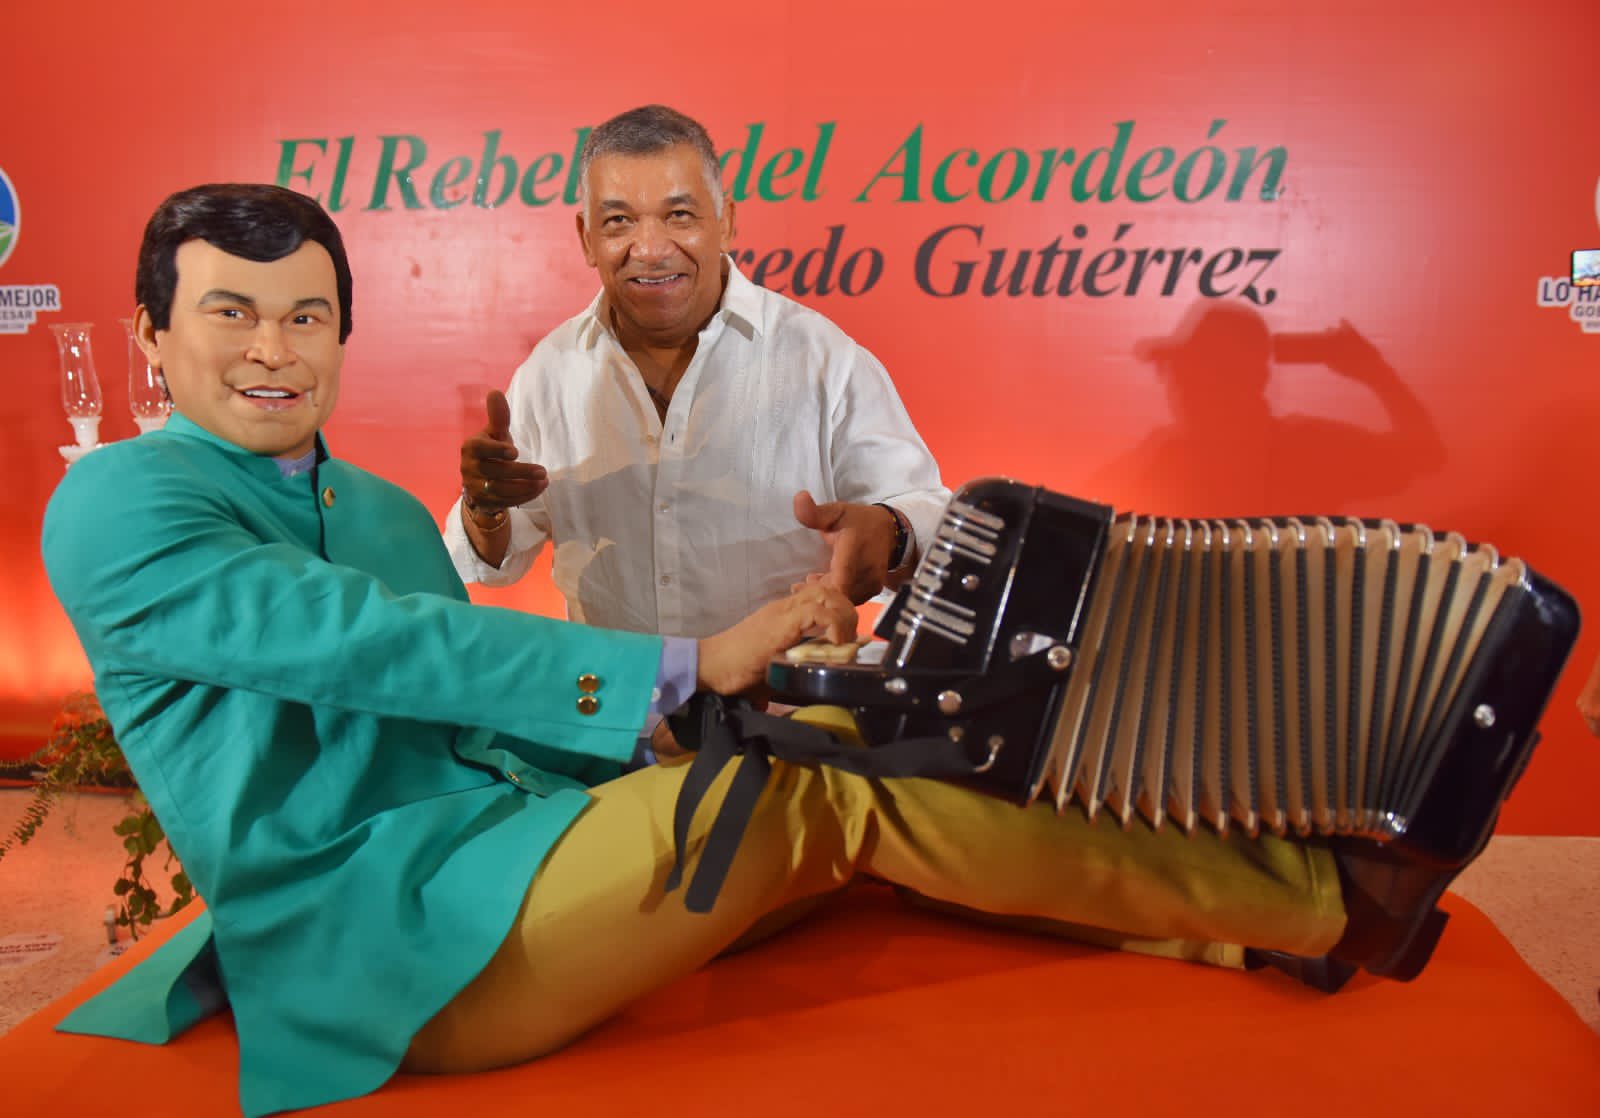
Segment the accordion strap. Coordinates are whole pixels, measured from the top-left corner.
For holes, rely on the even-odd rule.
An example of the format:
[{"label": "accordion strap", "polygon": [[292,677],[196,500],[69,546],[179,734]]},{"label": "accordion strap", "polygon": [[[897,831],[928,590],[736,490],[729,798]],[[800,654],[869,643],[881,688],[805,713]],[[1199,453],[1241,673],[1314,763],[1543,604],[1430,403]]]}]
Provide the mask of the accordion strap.
[{"label": "accordion strap", "polygon": [[705,913],[711,911],[758,800],[767,785],[773,759],[810,767],[825,764],[866,778],[959,777],[981,771],[989,762],[974,762],[960,742],[947,737],[910,738],[871,748],[848,743],[813,725],[756,711],[746,701],[701,691],[668,720],[680,745],[697,751],[675,804],[674,825],[675,862],[664,889],[671,892],[681,886],[692,820],[722,768],[737,758],[739,766],[710,830],[683,902],[690,912]]}]

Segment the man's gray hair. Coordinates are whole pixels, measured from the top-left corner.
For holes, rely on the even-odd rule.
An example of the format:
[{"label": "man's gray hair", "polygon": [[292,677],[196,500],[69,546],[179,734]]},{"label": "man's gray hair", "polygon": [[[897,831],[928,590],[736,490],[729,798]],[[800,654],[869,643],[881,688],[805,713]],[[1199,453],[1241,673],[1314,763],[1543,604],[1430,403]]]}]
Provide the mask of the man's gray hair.
[{"label": "man's gray hair", "polygon": [[582,150],[579,167],[580,205],[587,209],[587,176],[594,158],[605,155],[639,156],[655,154],[676,145],[685,144],[693,148],[701,158],[708,187],[719,217],[723,208],[723,192],[720,179],[720,162],[708,132],[695,120],[671,108],[660,105],[648,105],[623,112],[598,126],[589,135]]}]

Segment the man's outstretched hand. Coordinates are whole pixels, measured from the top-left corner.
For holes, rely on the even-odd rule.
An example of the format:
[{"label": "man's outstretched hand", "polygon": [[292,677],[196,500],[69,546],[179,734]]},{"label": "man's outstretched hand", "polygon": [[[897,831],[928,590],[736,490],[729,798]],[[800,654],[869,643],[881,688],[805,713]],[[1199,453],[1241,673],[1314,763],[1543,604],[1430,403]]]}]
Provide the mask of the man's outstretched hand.
[{"label": "man's outstretched hand", "polygon": [[895,515],[884,507],[839,501],[819,505],[808,491],[802,490],[794,496],[794,515],[800,524],[821,533],[831,550],[830,564],[824,580],[840,589],[856,604],[865,602],[884,588],[889,574],[889,562],[895,539]]},{"label": "man's outstretched hand", "polygon": [[542,465],[517,460],[518,452],[510,432],[510,409],[504,393],[491,389],[486,396],[486,426],[462,444],[460,465],[463,491],[476,507],[494,509],[519,506],[540,496],[548,485],[547,471]]}]

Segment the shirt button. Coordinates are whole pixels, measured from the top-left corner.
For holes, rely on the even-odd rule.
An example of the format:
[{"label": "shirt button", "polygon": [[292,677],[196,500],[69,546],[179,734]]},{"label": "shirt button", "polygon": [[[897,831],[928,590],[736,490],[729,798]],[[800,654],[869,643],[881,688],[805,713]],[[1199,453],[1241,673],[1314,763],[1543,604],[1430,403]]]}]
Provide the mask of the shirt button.
[{"label": "shirt button", "polygon": [[578,698],[576,706],[579,713],[587,716],[595,714],[601,705],[599,701],[593,694],[584,694]]},{"label": "shirt button", "polygon": [[321,500],[325,507],[331,508],[335,505],[336,497],[335,490],[331,486],[323,488],[321,495]]},{"label": "shirt button", "polygon": [[583,673],[578,677],[576,682],[580,691],[586,694],[591,694],[597,691],[600,685],[600,681],[598,677],[592,673]]},{"label": "shirt button", "polygon": [[660,513],[667,513],[670,509],[670,504],[667,502],[661,502],[658,507]]},{"label": "shirt button", "polygon": [[660,576],[659,582],[661,586],[669,586],[672,582],[672,576],[669,574],[664,574]]}]

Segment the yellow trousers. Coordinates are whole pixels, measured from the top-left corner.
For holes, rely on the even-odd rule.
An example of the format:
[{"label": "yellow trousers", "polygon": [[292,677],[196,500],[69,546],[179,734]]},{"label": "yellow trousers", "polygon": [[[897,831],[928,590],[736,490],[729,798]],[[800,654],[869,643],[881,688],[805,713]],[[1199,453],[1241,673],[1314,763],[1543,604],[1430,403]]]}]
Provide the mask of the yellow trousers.
[{"label": "yellow trousers", "polygon": [[[730,947],[775,929],[809,909],[808,901],[839,889],[861,872],[907,888],[938,906],[964,908],[1126,949],[1239,965],[1243,944],[1307,955],[1326,953],[1345,925],[1336,870],[1327,851],[1276,839],[1151,830],[1138,822],[1125,831],[1111,818],[1089,823],[1075,807],[1061,816],[1046,802],[1023,808],[941,782],[914,779],[874,781],[831,769],[798,768],[778,762],[758,803],[712,913],[688,913],[679,893],[662,893],[673,862],[672,812],[689,765],[652,766],[593,789],[594,802],[560,840],[536,875],[511,933],[483,971],[414,1038],[404,1068],[414,1071],[473,1071],[522,1061],[559,1049],[643,995],[697,969]],[[724,795],[733,765],[716,782],[696,816],[689,846],[690,873]]]}]

